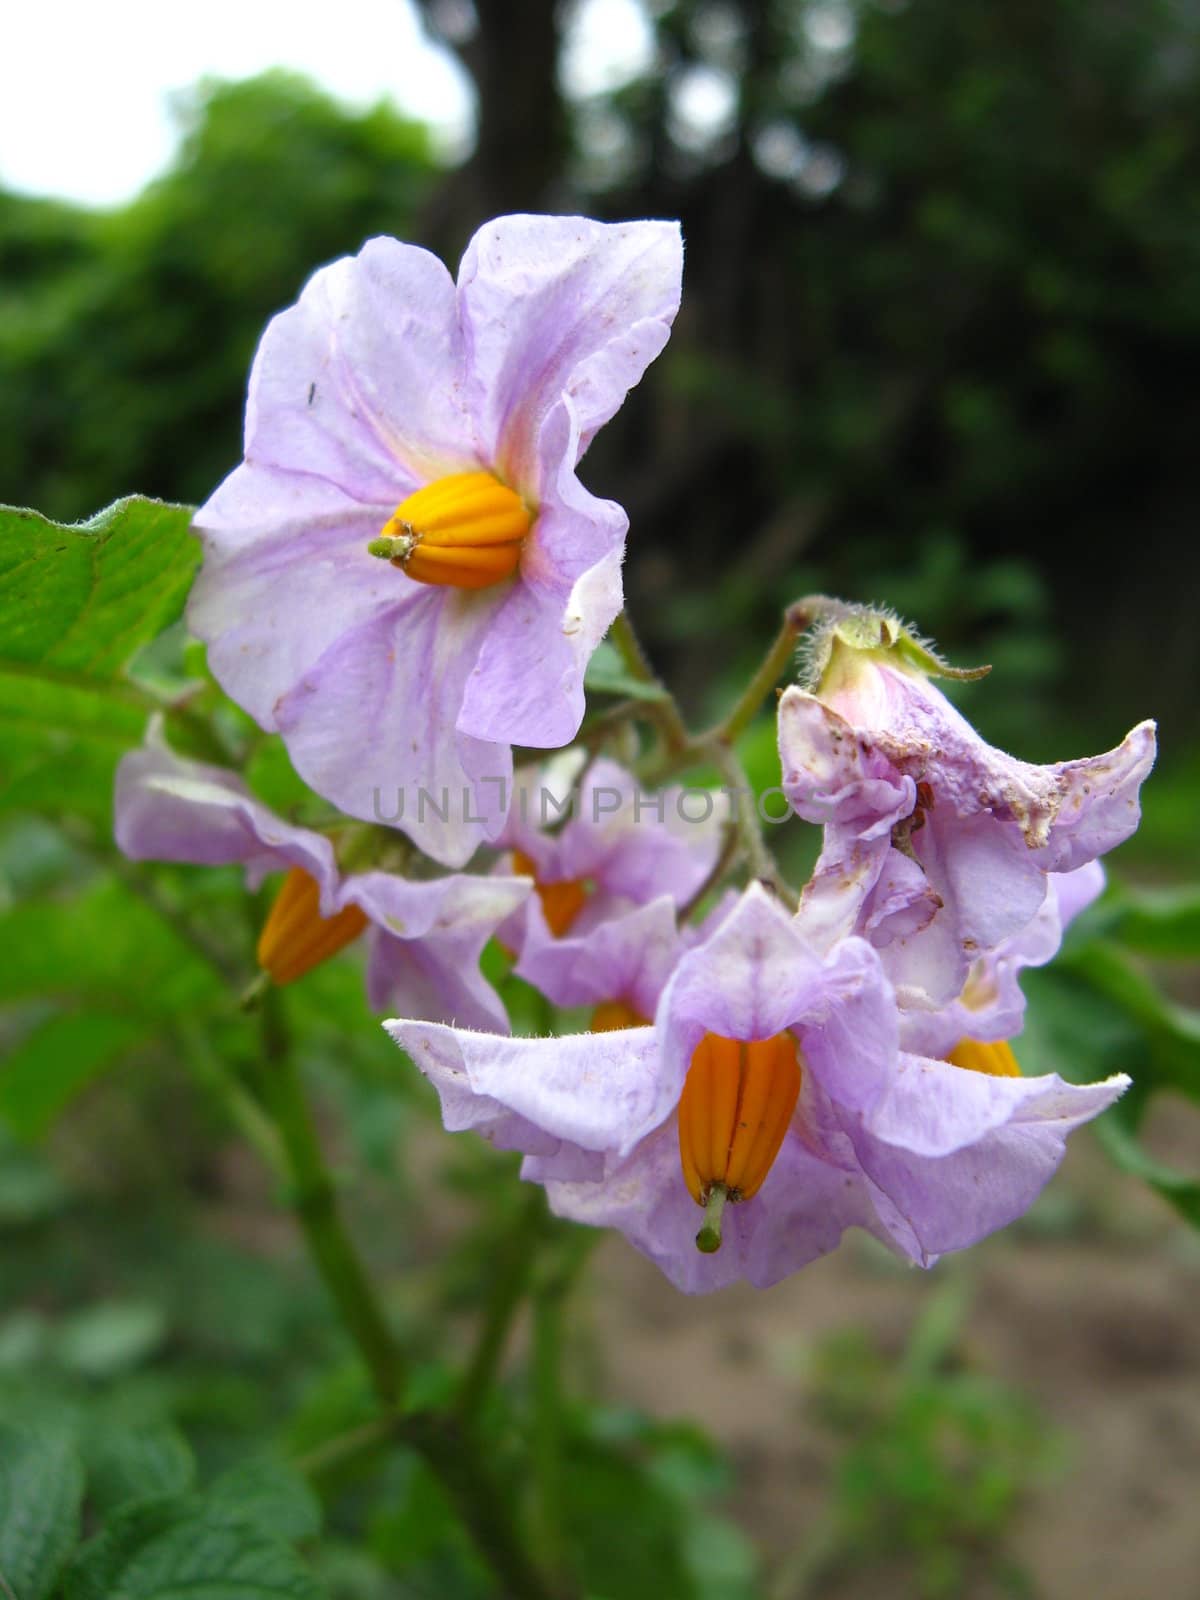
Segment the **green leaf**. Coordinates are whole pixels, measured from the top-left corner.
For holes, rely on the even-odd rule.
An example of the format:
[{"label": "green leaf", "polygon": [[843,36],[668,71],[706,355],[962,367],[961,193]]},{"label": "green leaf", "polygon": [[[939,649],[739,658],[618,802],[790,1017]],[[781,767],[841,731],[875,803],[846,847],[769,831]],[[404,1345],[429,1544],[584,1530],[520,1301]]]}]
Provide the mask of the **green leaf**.
[{"label": "green leaf", "polygon": [[230,1520],[246,1522],[255,1527],[272,1530],[277,1535],[290,1541],[301,1541],[315,1537],[320,1531],[322,1519],[320,1502],[306,1479],[294,1468],[278,1458],[265,1457],[241,1463],[218,1477],[204,1494],[206,1514],[214,1517],[227,1516]]},{"label": "green leaf", "polygon": [[1138,1142],[1133,1132],[1120,1117],[1109,1115],[1096,1124],[1096,1135],[1118,1167],[1147,1183],[1195,1227],[1200,1228],[1200,1178],[1192,1178],[1156,1160]]},{"label": "green leaf", "polygon": [[146,1033],[143,1024],[133,1019],[94,1013],[52,1015],[10,1052],[0,1075],[0,1116],[21,1138],[40,1138],[68,1102]]},{"label": "green leaf", "polygon": [[[104,878],[71,902],[69,909],[52,899],[23,901],[0,917],[0,941],[6,953],[0,968],[0,1003],[53,996],[98,1010],[156,1019],[171,1018],[183,1010],[192,1012],[223,989],[211,966],[162,914],[117,880]],[[213,875],[205,874],[206,889]]]},{"label": "green leaf", "polygon": [[574,1567],[587,1594],[601,1600],[654,1600],[669,1595],[675,1600],[693,1600],[697,1593],[685,1556],[683,1534],[685,1519],[674,1499],[628,1456],[581,1440],[573,1443],[564,1465],[561,1489],[565,1527]]},{"label": "green leaf", "polygon": [[1190,885],[1179,889],[1132,891],[1122,888],[1114,895],[1106,932],[1123,944],[1146,955],[1170,959],[1200,959],[1200,885]]},{"label": "green leaf", "polygon": [[0,1122],[0,1230],[42,1220],[66,1206],[69,1197],[67,1188],[54,1169],[40,1153],[18,1142]]},{"label": "green leaf", "polygon": [[15,1600],[41,1600],[50,1594],[63,1564],[78,1539],[84,1477],[82,1465],[65,1433],[29,1432],[0,1425],[0,1577]]},{"label": "green leaf", "polygon": [[587,667],[585,677],[585,689],[591,694],[606,694],[645,701],[662,701],[669,697],[664,687],[658,683],[648,682],[635,677],[628,671],[615,647],[604,641],[594,652]]},{"label": "green leaf", "polygon": [[128,1502],[167,1495],[181,1495],[191,1488],[196,1471],[191,1449],[178,1429],[168,1422],[147,1423],[140,1426],[116,1423],[106,1418],[94,1424],[88,1431],[83,1446],[87,1469],[89,1503],[101,1514],[107,1515]]},{"label": "green leaf", "polygon": [[1059,963],[1064,969],[1081,976],[1101,999],[1114,1005],[1145,1033],[1149,1046],[1149,1062],[1155,1087],[1173,1086],[1193,1099],[1200,1099],[1200,1012],[1174,1003],[1116,946],[1107,941],[1093,940],[1076,950],[1065,952]]},{"label": "green leaf", "polygon": [[162,1345],[167,1333],[166,1317],[162,1308],[153,1302],[129,1300],[98,1301],[74,1314],[61,1325],[55,1344],[55,1352],[60,1363],[71,1371],[92,1379],[109,1379],[142,1365]]},{"label": "green leaf", "polygon": [[166,1498],[130,1505],[110,1519],[103,1533],[82,1552],[67,1576],[63,1595],[69,1600],[179,1600],[310,1600],[325,1600],[325,1593],[288,1546],[269,1533],[209,1512],[200,1499]]},{"label": "green leaf", "polygon": [[123,673],[139,650],[178,617],[200,555],[199,544],[189,536],[190,509],[136,497],[120,501],[84,524],[59,525],[30,510],[0,508],[0,724],[5,757],[0,772],[0,805],[83,814],[103,824],[110,815],[112,772],[122,750],[140,741],[152,699]]},{"label": "green leaf", "polygon": [[189,536],[190,508],[132,496],[118,502],[82,524],[59,525],[31,510],[0,508],[0,626],[6,663],[43,667],[48,671],[111,681],[137,652],[178,616],[200,554],[199,544]]}]

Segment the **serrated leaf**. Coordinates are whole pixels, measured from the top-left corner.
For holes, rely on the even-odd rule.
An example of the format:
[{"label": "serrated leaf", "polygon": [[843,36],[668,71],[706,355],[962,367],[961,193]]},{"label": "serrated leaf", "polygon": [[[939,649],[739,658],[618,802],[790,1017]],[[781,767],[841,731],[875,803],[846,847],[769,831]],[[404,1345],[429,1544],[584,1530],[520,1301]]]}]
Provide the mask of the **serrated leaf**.
[{"label": "serrated leaf", "polygon": [[0,508],[0,635],[4,640],[4,660],[97,679],[113,679],[136,653],[178,616],[201,550],[189,534],[191,509],[137,496],[118,501],[83,524],[59,525],[31,510]]},{"label": "serrated leaf", "polygon": [[84,1477],[82,1465],[66,1433],[27,1431],[0,1425],[0,1574],[9,1593],[19,1600],[42,1600],[51,1593],[63,1564],[78,1540]]},{"label": "serrated leaf", "polygon": [[173,1424],[162,1422],[132,1426],[103,1420],[88,1428],[83,1445],[87,1474],[89,1504],[103,1516],[132,1501],[187,1493],[194,1482],[195,1460],[185,1438]]},{"label": "serrated leaf", "polygon": [[241,1463],[218,1477],[204,1493],[206,1515],[246,1522],[255,1527],[272,1530],[275,1534],[290,1541],[300,1541],[314,1537],[320,1532],[322,1517],[320,1502],[306,1479],[287,1463],[276,1458],[266,1457]]},{"label": "serrated leaf", "polygon": [[271,1600],[326,1600],[326,1594],[288,1545],[268,1533],[211,1514],[194,1498],[170,1498],[131,1505],[111,1518],[104,1532],[80,1554],[68,1574],[64,1589],[65,1600],[162,1600]]},{"label": "serrated leaf", "polygon": [[122,500],[86,523],[61,526],[28,509],[0,508],[0,727],[3,731],[4,759],[0,772],[0,806],[27,806],[56,814],[72,812],[104,822],[109,815],[112,772],[122,750],[140,740],[151,700],[122,674],[139,650],[179,616],[201,551],[188,532],[190,509],[136,497]]},{"label": "serrated leaf", "polygon": [[618,652],[611,644],[601,643],[590,659],[585,673],[585,689],[592,694],[606,694],[645,701],[661,701],[669,697],[663,685],[646,682],[633,676],[625,666]]}]

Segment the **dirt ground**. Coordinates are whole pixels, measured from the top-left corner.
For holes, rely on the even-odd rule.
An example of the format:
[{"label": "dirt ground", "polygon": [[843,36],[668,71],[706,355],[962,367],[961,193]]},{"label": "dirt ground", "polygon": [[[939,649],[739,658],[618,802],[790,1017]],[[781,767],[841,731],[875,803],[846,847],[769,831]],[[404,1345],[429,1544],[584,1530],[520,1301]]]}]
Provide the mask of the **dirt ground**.
[{"label": "dirt ground", "polygon": [[[619,1236],[607,1236],[594,1254],[572,1311],[583,1382],[613,1404],[634,1406],[662,1420],[686,1419],[698,1422],[733,1460],[737,1486],[724,1510],[761,1548],[770,1575],[822,1531],[833,1465],[844,1445],[823,1426],[806,1400],[805,1375],[813,1349],[832,1334],[864,1328],[887,1354],[899,1356],[944,1271],[965,1271],[971,1292],[957,1358],[1033,1402],[1064,1448],[1060,1469],[1032,1480],[1003,1549],[1030,1582],[1016,1589],[981,1576],[953,1600],[1200,1600],[1200,1236],[1143,1184],[1117,1171],[1089,1133],[1072,1139],[1064,1165],[1029,1219],[927,1274],[894,1261],[873,1243],[851,1233],[835,1253],[767,1292],[738,1287],[705,1297],[682,1296]],[[1163,1097],[1143,1137],[1152,1154],[1187,1171],[1200,1170],[1200,1109]],[[910,1600],[911,1588],[860,1570],[804,1589],[805,1600]],[[270,1209],[255,1245],[272,1253],[298,1251],[287,1218]],[[450,1149],[450,1137],[432,1131],[411,1154],[435,1171]],[[794,1600],[795,1590],[772,1579],[769,1600]],[[246,1242],[246,1211],[237,1211],[236,1233]],[[509,1356],[522,1359],[523,1327]],[[454,1230],[448,1207],[440,1215],[448,1234]],[[436,1224],[427,1245],[438,1249]]]},{"label": "dirt ground", "polygon": [[[1029,1396],[1066,1442],[1066,1464],[1049,1486],[1031,1487],[1006,1548],[1045,1600],[1198,1600],[1200,1588],[1200,1239],[1146,1188],[1115,1172],[1092,1138],[1077,1136],[1037,1219],[970,1252],[972,1298],[962,1341],[969,1365]],[[795,1548],[822,1515],[829,1464],[839,1447],[803,1404],[804,1356],[826,1335],[858,1325],[871,1330],[888,1350],[900,1351],[939,1271],[885,1270],[875,1252],[848,1241],[835,1254],[765,1294],[738,1287],[701,1300],[680,1296],[620,1239],[612,1238],[598,1251],[586,1294],[604,1355],[609,1396],[663,1418],[693,1416],[733,1455],[739,1483],[729,1513],[775,1558]],[[1196,1168],[1200,1163],[1200,1118],[1191,1107],[1164,1105],[1149,1138],[1157,1155]],[[877,1579],[819,1587],[822,1600],[883,1600]],[[961,1600],[991,1600],[998,1590],[981,1582]]]}]

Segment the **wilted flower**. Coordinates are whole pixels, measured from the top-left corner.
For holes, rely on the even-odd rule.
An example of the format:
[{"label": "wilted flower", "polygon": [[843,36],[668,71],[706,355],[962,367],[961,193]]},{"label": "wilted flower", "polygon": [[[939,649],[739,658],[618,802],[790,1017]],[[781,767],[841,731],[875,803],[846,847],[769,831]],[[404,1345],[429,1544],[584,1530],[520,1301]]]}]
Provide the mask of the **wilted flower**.
[{"label": "wilted flower", "polygon": [[1138,791],[1155,758],[1154,724],[1144,721],[1114,751],[1092,758],[1037,767],[988,746],[930,680],[929,672],[948,670],[888,617],[864,611],[839,617],[823,631],[815,692],[788,688],[779,706],[779,740],[786,797],[802,818],[825,825],[824,847],[800,909],[807,936],[825,946],[854,931],[878,948],[904,1007],[940,1008],[960,993],[974,964],[1031,925],[1045,901],[1049,875],[1072,872],[1125,840],[1138,826]]},{"label": "wilted flower", "polygon": [[1059,1163],[1066,1133],[1116,1099],[1128,1079],[1075,1088],[1054,1075],[1032,1079],[990,1074],[982,1057],[960,1065],[900,1053],[896,1005],[876,953],[863,939],[846,938],[822,959],[777,904],[755,885],[702,945],[681,956],[659,1004],[655,1025],[556,1039],[507,1039],[411,1021],[384,1024],[438,1089],[449,1130],[476,1129],[502,1147],[525,1152],[524,1177],[544,1184],[553,1210],[581,1222],[618,1227],[684,1291],[709,1291],[742,1277],[765,1287],[833,1248],[848,1225],[861,1225],[909,1258],[927,1265],[940,1251],[964,1247],[1026,1210]]},{"label": "wilted flower", "polygon": [[1025,999],[1018,977],[1025,968],[1045,966],[1057,954],[1067,925],[1102,893],[1105,879],[1101,863],[1093,862],[1067,873],[1049,873],[1045,900],[1029,924],[972,965],[960,995],[936,1010],[900,1008],[901,1047],[914,1053],[937,1057],[947,1056],[963,1040],[979,1043],[1013,1041],[1024,1025]]},{"label": "wilted flower", "polygon": [[479,953],[496,928],[530,893],[527,880],[457,874],[417,882],[380,870],[342,873],[329,837],[287,823],[254,798],[240,778],[223,768],[182,758],[167,746],[158,727],[152,727],[147,745],[122,757],[116,777],[115,834],[120,849],[131,858],[215,865],[242,863],[251,890],[276,871],[286,875],[259,938],[259,966],[278,984],[290,983],[368,931],[367,994],[375,1010],[401,1005],[417,1015],[500,1029],[508,1027],[504,1007],[479,970]]},{"label": "wilted flower", "polygon": [[439,861],[458,866],[503,826],[513,744],[557,748],[572,739],[581,721],[586,660],[621,607],[620,565],[628,519],[617,504],[592,497],[575,475],[582,453],[665,343],[680,294],[681,248],[678,226],[658,221],[605,225],[579,218],[514,216],[486,224],[467,247],[456,285],[438,259],[418,248],[382,237],[318,272],[265,333],[250,376],[244,461],[196,516],[206,553],[188,613],[221,685],[266,728],[283,733],[296,768],[311,786],[351,816],[397,822]]}]

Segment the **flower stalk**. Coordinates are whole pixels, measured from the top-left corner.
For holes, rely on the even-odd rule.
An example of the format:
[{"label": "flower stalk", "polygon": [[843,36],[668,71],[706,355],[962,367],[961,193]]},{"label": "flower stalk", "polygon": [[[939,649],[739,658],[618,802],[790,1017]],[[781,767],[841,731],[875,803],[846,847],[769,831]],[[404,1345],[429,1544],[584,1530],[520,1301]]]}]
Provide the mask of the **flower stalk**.
[{"label": "flower stalk", "polygon": [[709,736],[733,744],[751,723],[762,705],[788,668],[801,635],[813,620],[813,614],[808,601],[798,601],[785,610],[778,634],[733,708]]}]

